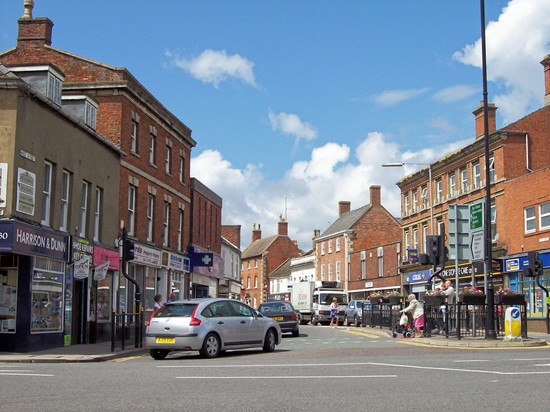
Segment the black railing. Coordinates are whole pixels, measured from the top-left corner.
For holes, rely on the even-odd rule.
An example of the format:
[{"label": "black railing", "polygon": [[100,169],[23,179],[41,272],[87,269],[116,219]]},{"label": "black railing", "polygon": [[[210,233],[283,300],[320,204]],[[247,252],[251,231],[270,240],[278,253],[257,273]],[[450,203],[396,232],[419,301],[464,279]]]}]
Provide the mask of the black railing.
[{"label": "black railing", "polygon": [[126,348],[126,341],[131,342],[133,338],[135,348],[142,348],[143,344],[143,312],[139,313],[127,313],[123,311],[122,313],[115,313],[113,310],[112,314],[111,331],[111,352],[115,352],[117,342],[120,342],[120,349],[123,350]]},{"label": "black railing", "polygon": [[[486,304],[481,305],[451,304],[438,304],[434,305],[424,303],[425,320],[424,335],[429,336],[436,332],[447,336],[459,339],[466,337],[485,337],[486,331]],[[399,324],[400,312],[403,308],[402,304],[393,305],[392,304],[365,304],[362,313],[361,326],[377,327],[381,329],[386,328],[392,330]],[[521,327],[521,338],[527,338],[527,313],[525,304],[506,305],[502,304],[495,304],[495,329],[498,335],[502,337],[505,335],[505,311],[510,306],[516,306],[520,309]]]}]

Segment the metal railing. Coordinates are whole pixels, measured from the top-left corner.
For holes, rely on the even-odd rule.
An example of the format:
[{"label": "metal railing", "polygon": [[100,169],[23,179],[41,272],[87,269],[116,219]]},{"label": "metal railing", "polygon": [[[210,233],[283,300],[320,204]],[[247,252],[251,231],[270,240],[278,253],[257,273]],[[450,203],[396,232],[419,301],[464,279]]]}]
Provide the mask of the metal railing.
[{"label": "metal railing", "polygon": [[133,338],[135,348],[142,348],[143,344],[143,332],[144,326],[143,322],[144,320],[143,311],[139,313],[127,313],[123,311],[120,313],[115,313],[113,310],[111,320],[111,352],[115,352],[116,343],[120,342],[120,349],[123,350],[126,348],[126,340],[129,344]]}]

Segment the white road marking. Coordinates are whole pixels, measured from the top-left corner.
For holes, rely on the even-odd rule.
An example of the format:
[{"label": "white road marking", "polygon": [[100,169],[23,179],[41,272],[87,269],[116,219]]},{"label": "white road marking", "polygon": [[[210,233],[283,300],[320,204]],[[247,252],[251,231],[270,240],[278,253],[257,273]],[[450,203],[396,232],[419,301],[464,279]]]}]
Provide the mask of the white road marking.
[{"label": "white road marking", "polygon": [[54,377],[54,375],[50,374],[36,374],[30,373],[10,372],[0,372],[0,376],[22,376],[29,377],[27,376],[36,377]]},{"label": "white road marking", "polygon": [[232,379],[230,380],[239,379],[284,379],[286,380],[291,379],[323,379],[346,378],[396,378],[398,375],[356,375],[342,376],[338,375],[328,376],[289,376],[286,375],[282,376],[221,376],[199,377],[195,376],[183,377],[176,377],[176,379]]},{"label": "white road marking", "polygon": [[471,360],[454,360],[453,362],[457,363],[461,363],[478,362],[491,362],[491,360],[482,360],[484,359],[477,360],[473,359]]},{"label": "white road marking", "polygon": [[390,367],[409,368],[415,369],[434,370],[460,372],[479,373],[484,374],[507,375],[531,375],[546,374],[550,374],[550,371],[538,372],[502,372],[498,371],[478,370],[462,369],[454,368],[434,367],[422,366],[408,365],[396,364],[374,363],[370,363],[370,365],[386,366]]}]

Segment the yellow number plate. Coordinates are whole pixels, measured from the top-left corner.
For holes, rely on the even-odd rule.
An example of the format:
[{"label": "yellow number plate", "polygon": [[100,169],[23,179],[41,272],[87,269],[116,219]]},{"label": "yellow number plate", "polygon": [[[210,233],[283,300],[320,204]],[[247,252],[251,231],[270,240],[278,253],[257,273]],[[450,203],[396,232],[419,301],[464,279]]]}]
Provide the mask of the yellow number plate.
[{"label": "yellow number plate", "polygon": [[156,343],[172,344],[175,343],[175,338],[156,338]]},{"label": "yellow number plate", "polygon": [[276,321],[282,321],[283,319],[283,317],[273,317],[272,319]]}]

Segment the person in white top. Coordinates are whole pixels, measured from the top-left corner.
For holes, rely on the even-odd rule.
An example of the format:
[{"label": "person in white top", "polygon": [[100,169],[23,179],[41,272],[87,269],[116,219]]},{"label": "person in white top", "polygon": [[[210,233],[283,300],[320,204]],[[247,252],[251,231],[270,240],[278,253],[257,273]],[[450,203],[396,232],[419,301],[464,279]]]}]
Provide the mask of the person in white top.
[{"label": "person in white top", "polygon": [[425,317],[423,304],[417,300],[414,294],[410,294],[408,297],[409,305],[399,313],[406,312],[411,313],[414,321],[414,325],[416,332],[416,337],[422,337],[421,331],[424,326],[424,319]]}]

